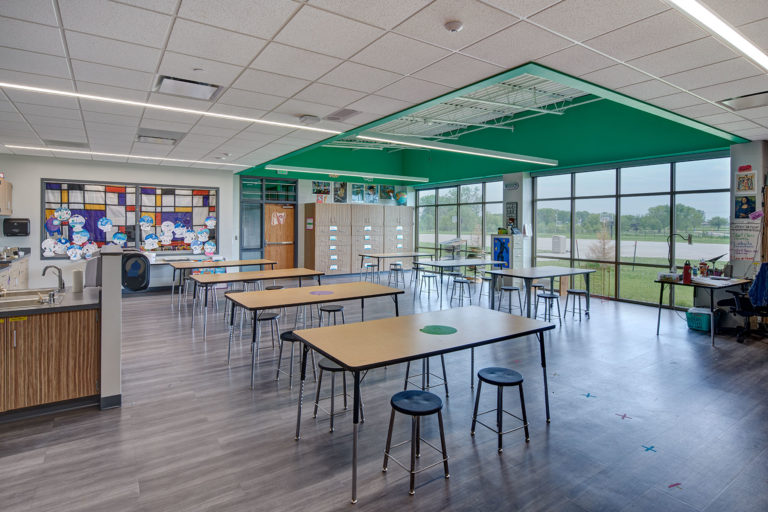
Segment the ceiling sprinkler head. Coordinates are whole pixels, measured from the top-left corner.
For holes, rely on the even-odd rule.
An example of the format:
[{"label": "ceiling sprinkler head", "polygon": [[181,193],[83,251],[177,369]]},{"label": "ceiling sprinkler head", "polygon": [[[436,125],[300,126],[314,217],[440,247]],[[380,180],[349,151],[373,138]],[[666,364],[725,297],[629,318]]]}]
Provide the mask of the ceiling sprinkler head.
[{"label": "ceiling sprinkler head", "polygon": [[461,31],[463,28],[463,24],[462,22],[457,20],[452,20],[454,21],[449,21],[444,24],[445,29],[449,31],[450,32],[455,33]]},{"label": "ceiling sprinkler head", "polygon": [[312,125],[317,123],[321,120],[318,116],[312,115],[299,115],[299,120],[302,124],[307,125]]}]

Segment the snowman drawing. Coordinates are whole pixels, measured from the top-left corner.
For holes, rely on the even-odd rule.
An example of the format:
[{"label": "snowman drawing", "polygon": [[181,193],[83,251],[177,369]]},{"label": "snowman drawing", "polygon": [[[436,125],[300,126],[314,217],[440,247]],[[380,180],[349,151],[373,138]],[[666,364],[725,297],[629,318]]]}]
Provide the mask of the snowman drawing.
[{"label": "snowman drawing", "polygon": [[76,232],[82,230],[86,222],[85,218],[81,215],[72,215],[69,220],[69,225],[72,229],[72,230]]},{"label": "snowman drawing", "polygon": [[159,238],[161,244],[165,246],[166,245],[170,245],[172,242],[173,237],[173,233],[171,232],[163,232]]},{"label": "snowman drawing", "polygon": [[199,240],[195,240],[191,243],[191,247],[193,254],[201,254],[203,249],[203,245],[205,244]]},{"label": "snowman drawing", "polygon": [[46,238],[41,244],[43,251],[43,257],[53,257],[55,254],[54,249],[57,243],[55,239],[51,238]]},{"label": "snowman drawing", "polygon": [[210,256],[214,255],[214,254],[216,250],[216,244],[212,241],[208,241],[204,243],[204,251],[205,255]]},{"label": "snowman drawing", "polygon": [[68,220],[71,216],[71,211],[67,208],[63,207],[59,207],[54,211],[54,216],[60,223]]},{"label": "snowman drawing", "polygon": [[97,226],[98,228],[106,233],[112,230],[113,226],[113,222],[109,218],[105,217],[101,217],[97,222]]},{"label": "snowman drawing", "polygon": [[156,249],[160,246],[158,245],[159,239],[157,235],[151,233],[146,236],[144,242],[144,246],[146,250],[151,250]]},{"label": "snowman drawing", "polygon": [[119,233],[115,233],[112,237],[112,242],[114,245],[123,246],[127,241],[127,236],[125,233],[117,232]]},{"label": "snowman drawing", "polygon": [[163,221],[161,225],[161,232],[164,233],[172,233],[175,227],[173,222],[169,221]]},{"label": "snowman drawing", "polygon": [[82,245],[86,243],[90,237],[90,233],[85,229],[81,229],[73,232],[72,237],[72,244],[78,245]]},{"label": "snowman drawing", "polygon": [[140,228],[142,232],[146,232],[150,230],[154,222],[152,218],[153,217],[151,217],[147,215],[142,215],[139,220]]},{"label": "snowman drawing", "polygon": [[54,253],[60,255],[66,254],[69,243],[67,239],[62,237],[56,240],[54,248]]},{"label": "snowman drawing", "polygon": [[81,259],[82,255],[82,250],[80,246],[72,244],[67,248],[66,253],[72,261],[76,261]]},{"label": "snowman drawing", "polygon": [[205,224],[207,228],[212,229],[216,228],[215,227],[217,222],[215,217],[211,216],[209,216],[204,220],[204,224]]},{"label": "snowman drawing", "polygon": [[86,259],[92,258],[95,253],[99,250],[98,245],[92,241],[87,242],[82,248],[82,256]]},{"label": "snowman drawing", "polygon": [[196,240],[197,236],[196,232],[194,230],[190,229],[186,229],[185,233],[184,234],[184,244],[190,245],[191,244]]},{"label": "snowman drawing", "polygon": [[208,240],[209,234],[210,233],[208,229],[204,228],[197,231],[197,239],[202,242],[206,242]]},{"label": "snowman drawing", "polygon": [[186,228],[182,222],[178,221],[177,221],[174,226],[173,231],[174,237],[179,238],[183,238],[185,234],[186,230]]}]

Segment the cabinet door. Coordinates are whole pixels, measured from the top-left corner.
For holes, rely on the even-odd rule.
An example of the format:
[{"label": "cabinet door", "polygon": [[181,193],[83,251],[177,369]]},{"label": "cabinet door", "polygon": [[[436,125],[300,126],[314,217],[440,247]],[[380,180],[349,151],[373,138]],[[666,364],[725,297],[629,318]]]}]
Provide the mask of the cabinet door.
[{"label": "cabinet door", "polygon": [[33,406],[41,404],[40,381],[40,364],[41,358],[39,341],[41,337],[43,322],[41,318],[47,315],[32,315],[26,316],[10,317],[6,319],[7,353],[7,405],[9,410]]},{"label": "cabinet door", "polygon": [[0,318],[0,412],[8,411],[8,377],[7,368],[8,350],[6,330],[6,318]]}]

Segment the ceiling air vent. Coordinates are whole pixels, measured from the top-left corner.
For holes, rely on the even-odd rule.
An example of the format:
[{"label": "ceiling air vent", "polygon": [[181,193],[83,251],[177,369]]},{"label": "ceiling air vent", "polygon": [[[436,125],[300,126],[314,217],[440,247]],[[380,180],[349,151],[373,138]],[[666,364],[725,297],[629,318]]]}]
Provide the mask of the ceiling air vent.
[{"label": "ceiling air vent", "polygon": [[156,88],[156,92],[172,95],[202,100],[212,101],[218,94],[221,90],[221,86],[179,78],[161,75],[158,80]]},{"label": "ceiling air vent", "polygon": [[324,117],[325,120],[331,121],[342,122],[355,115],[361,112],[351,109],[340,109]]},{"label": "ceiling air vent", "polygon": [[721,101],[720,103],[726,106],[732,110],[736,111],[759,107],[768,106],[768,91],[756,93],[733,98]]},{"label": "ceiling air vent", "polygon": [[174,145],[183,138],[186,134],[182,132],[177,132],[146,128],[139,128],[135,142],[159,145]]},{"label": "ceiling air vent", "polygon": [[45,146],[52,147],[72,148],[79,149],[90,149],[89,143],[85,142],[64,141],[58,140],[47,140],[43,139],[42,141]]}]

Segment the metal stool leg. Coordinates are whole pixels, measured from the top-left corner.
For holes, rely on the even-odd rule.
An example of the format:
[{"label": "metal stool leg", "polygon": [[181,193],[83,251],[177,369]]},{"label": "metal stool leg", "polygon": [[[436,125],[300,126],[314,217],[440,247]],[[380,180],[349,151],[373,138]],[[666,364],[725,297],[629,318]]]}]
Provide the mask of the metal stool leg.
[{"label": "metal stool leg", "polygon": [[524,397],[523,386],[522,381],[519,385],[519,390],[521,406],[522,418],[524,426],[525,437],[525,441],[529,443],[529,433],[525,403]]},{"label": "metal stool leg", "polygon": [[444,474],[446,479],[450,478],[450,474],[448,464],[448,459],[445,438],[443,421],[442,414],[440,410],[437,411],[439,430],[441,441],[442,452],[444,467]]},{"label": "metal stool leg", "polygon": [[319,403],[321,386],[322,382],[323,370],[321,367],[317,379],[317,385],[314,405],[313,414],[313,418],[316,418],[317,416],[318,407]]},{"label": "metal stool leg", "polygon": [[474,437],[478,411],[480,394],[482,385],[482,381],[478,380],[478,385],[477,389],[475,402],[473,416],[470,433]]},{"label": "metal stool leg", "polygon": [[416,451],[417,422],[415,415],[412,419],[411,449],[410,479],[410,489],[409,494],[414,496],[415,492],[415,473]]},{"label": "metal stool leg", "polygon": [[384,472],[388,471],[387,470],[390,448],[391,448],[391,442],[394,423],[395,417],[395,410],[393,409],[391,413],[387,438],[385,449],[384,460],[382,470]]},{"label": "metal stool leg", "polygon": [[502,425],[503,421],[503,386],[497,386],[497,409],[496,413],[497,417],[498,441],[498,453],[502,453],[503,449],[502,443],[503,431]]}]

